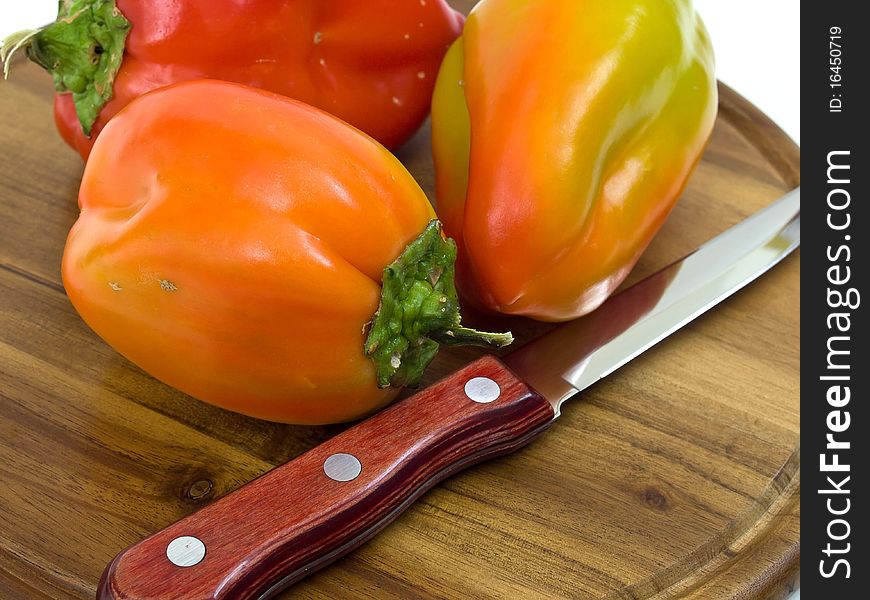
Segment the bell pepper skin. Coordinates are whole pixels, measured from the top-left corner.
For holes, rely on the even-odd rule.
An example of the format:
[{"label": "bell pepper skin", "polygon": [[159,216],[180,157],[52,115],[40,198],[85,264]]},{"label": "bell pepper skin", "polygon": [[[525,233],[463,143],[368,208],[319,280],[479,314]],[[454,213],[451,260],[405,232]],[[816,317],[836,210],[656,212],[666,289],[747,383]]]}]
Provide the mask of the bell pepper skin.
[{"label": "bell pepper skin", "polygon": [[[134,98],[155,88],[190,79],[211,78],[236,82],[284,94],[323,109],[359,128],[392,149],[400,145],[412,135],[427,116],[437,70],[445,51],[460,32],[464,18],[441,0],[328,0],[116,0],[81,0],[63,0],[59,20],[94,19],[99,26],[86,27],[77,35],[48,28],[25,42],[29,56],[54,74],[58,89],[55,106],[55,120],[62,137],[86,159],[95,138],[109,119]],[[80,73],[112,53],[118,54],[119,66],[116,74],[102,79],[100,73]],[[119,13],[130,25],[121,34],[122,24],[89,16],[100,11]],[[112,89],[98,98],[87,97],[94,87],[101,90],[108,86]],[[72,90],[81,91],[78,114]],[[104,102],[106,95],[112,99],[94,111],[90,104]],[[68,63],[72,73],[62,71]],[[107,32],[120,32],[115,38]]]},{"label": "bell pepper skin", "polygon": [[[375,365],[363,349],[369,324],[380,308],[382,273],[422,231],[432,232],[433,211],[423,192],[402,165],[381,145],[331,115],[285,97],[232,83],[203,80],[181,83],[146,94],[131,103],[105,127],[86,164],[79,195],[80,217],[70,232],[63,256],[62,273],[67,295],[86,323],[114,348],[155,377],[195,397],[231,410],[272,421],[307,424],[347,421],[376,410],[394,397],[399,387],[378,387]],[[456,301],[451,276],[445,293],[431,290],[432,273],[424,272],[413,309],[406,304],[393,311],[419,329],[412,316],[424,302],[438,307],[439,320]],[[447,245],[447,262],[436,266],[438,274],[451,272],[456,246]],[[382,363],[406,361],[393,345]],[[388,347],[388,334],[378,337]]]},{"label": "bell pepper skin", "polygon": [[458,284],[465,297],[488,310],[547,321],[569,320],[595,309],[620,285],[668,216],[705,148],[718,108],[712,49],[705,28],[688,0],[621,0],[613,2],[566,0],[484,0],[469,14],[463,34],[444,58],[433,98],[432,117],[438,212],[448,234],[459,244]]}]

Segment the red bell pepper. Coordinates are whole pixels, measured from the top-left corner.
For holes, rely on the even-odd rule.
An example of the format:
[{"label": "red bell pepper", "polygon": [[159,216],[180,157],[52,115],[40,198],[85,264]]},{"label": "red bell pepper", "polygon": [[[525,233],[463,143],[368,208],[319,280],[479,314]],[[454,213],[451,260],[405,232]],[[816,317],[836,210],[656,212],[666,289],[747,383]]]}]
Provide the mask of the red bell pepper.
[{"label": "red bell pepper", "polygon": [[54,116],[62,137],[86,158],[98,133],[111,117],[139,95],[156,88],[195,78],[211,78],[241,83],[286,95],[326,110],[394,149],[409,138],[427,116],[437,70],[450,43],[460,34],[464,18],[440,0],[185,0],[61,0],[58,21],[38,31],[21,32],[5,40],[4,54],[21,49],[53,75],[57,91]]}]

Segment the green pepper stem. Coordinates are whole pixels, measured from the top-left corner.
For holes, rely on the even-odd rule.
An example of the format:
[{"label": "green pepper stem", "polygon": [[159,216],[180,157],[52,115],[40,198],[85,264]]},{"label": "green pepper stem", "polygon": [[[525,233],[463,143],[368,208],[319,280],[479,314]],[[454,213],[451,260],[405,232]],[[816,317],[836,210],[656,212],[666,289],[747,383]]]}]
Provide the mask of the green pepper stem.
[{"label": "green pepper stem", "polygon": [[122,61],[127,36],[131,25],[117,7],[115,0],[60,0],[57,21],[43,28],[18,32],[5,38],[0,58],[4,64],[4,76],[8,76],[11,60],[16,53],[23,50],[32,61],[41,66],[51,74],[57,91],[72,93],[75,108],[84,133],[88,137],[101,109],[113,96],[113,83]]},{"label": "green pepper stem", "polygon": [[462,327],[454,278],[457,249],[453,240],[443,236],[440,222],[433,220],[418,238],[411,242],[399,257],[384,270],[380,305],[374,317],[365,345],[365,352],[375,364],[378,387],[417,386],[425,369],[437,353],[440,344],[451,345],[475,345],[500,348],[511,343],[514,339],[510,333],[488,333]]}]

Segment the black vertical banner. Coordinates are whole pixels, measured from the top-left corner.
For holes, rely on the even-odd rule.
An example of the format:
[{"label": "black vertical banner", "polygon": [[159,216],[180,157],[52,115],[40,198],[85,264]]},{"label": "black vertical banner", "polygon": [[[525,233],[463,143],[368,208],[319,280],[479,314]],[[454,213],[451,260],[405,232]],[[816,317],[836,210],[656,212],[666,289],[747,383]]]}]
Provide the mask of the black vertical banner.
[{"label": "black vertical banner", "polygon": [[802,4],[801,61],[802,198],[801,299],[802,348],[801,355],[802,520],[801,527],[801,595],[806,598],[866,598],[870,592],[870,533],[867,528],[868,494],[868,461],[870,434],[867,387],[870,370],[868,344],[866,272],[870,264],[866,240],[870,233],[867,214],[869,169],[867,117],[870,105],[865,75],[870,58],[868,26],[858,13],[863,2],[815,2]]}]

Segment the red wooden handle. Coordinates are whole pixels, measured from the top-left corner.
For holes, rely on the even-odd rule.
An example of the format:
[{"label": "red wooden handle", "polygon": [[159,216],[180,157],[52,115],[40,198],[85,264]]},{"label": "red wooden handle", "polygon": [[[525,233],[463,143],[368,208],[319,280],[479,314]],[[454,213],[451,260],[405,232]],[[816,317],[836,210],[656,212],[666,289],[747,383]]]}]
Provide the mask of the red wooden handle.
[{"label": "red wooden handle", "polygon": [[[392,406],[217,501],[123,551],[106,567],[97,594],[97,599],[221,599],[266,598],[354,549],[386,526],[426,490],[457,471],[496,455],[505,454],[527,443],[551,423],[555,416],[549,403],[522,382],[495,358],[486,356],[424,390]],[[178,566],[172,562],[189,563],[200,560],[191,566]]]}]

